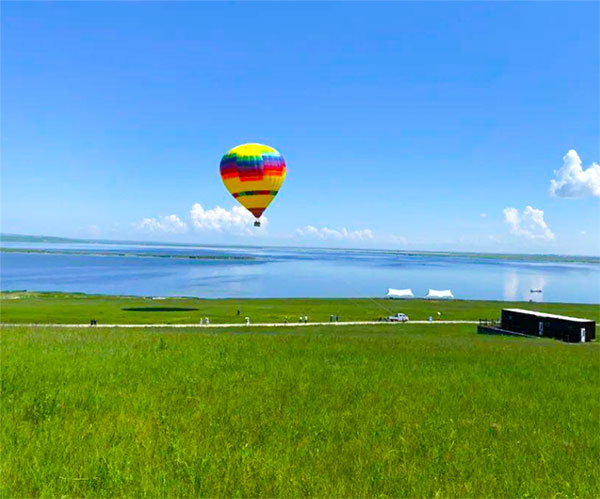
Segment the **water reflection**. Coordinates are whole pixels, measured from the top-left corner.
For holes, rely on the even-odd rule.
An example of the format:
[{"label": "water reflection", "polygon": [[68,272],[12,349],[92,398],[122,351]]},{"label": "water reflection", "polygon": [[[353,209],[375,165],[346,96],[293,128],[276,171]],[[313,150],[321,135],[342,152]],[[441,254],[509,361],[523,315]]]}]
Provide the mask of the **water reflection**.
[{"label": "water reflection", "polygon": [[504,286],[503,299],[507,301],[516,301],[518,293],[519,280],[518,276],[516,272],[511,272],[506,274]]},{"label": "water reflection", "polygon": [[524,273],[520,276],[517,272],[512,271],[505,274],[505,278],[503,292],[503,299],[507,301],[518,301],[543,302],[543,293],[546,286],[547,280],[543,274],[537,273],[532,274]]}]

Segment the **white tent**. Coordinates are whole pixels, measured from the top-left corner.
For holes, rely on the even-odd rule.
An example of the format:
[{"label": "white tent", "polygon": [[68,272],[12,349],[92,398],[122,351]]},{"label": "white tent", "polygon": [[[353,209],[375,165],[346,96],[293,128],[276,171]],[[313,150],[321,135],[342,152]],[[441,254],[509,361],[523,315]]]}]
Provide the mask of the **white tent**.
[{"label": "white tent", "polygon": [[445,298],[449,299],[453,299],[454,295],[452,294],[451,290],[439,290],[429,289],[428,293],[425,297],[425,298],[436,299]]},{"label": "white tent", "polygon": [[411,289],[400,289],[402,290],[389,288],[387,294],[387,298],[396,299],[414,298],[414,295]]}]

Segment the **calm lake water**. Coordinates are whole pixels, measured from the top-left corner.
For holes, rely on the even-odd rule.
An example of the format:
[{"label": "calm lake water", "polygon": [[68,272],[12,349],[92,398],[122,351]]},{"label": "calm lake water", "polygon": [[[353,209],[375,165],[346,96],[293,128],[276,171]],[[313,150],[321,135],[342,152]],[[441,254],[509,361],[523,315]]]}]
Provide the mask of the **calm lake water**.
[{"label": "calm lake water", "polygon": [[[39,249],[100,251],[104,253],[191,255],[224,255],[252,257],[256,260],[199,260],[109,255],[105,256],[21,253],[0,253],[1,290],[34,290],[153,296],[189,296],[210,298],[231,297],[367,297],[383,296],[389,288],[411,288],[417,297],[425,296],[428,289],[451,289],[457,299],[527,300],[557,302],[600,303],[600,265],[593,263],[526,262],[475,257],[395,254],[372,251],[309,249],[183,247],[130,245],[2,243],[4,247],[26,247]],[[543,293],[531,293],[530,289],[542,289]]]}]

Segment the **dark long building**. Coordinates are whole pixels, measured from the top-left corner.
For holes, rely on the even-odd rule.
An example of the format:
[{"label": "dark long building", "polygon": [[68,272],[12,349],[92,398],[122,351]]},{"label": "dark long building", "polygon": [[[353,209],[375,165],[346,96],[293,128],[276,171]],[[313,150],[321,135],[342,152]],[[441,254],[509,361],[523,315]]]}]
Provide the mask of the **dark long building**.
[{"label": "dark long building", "polygon": [[501,319],[501,329],[510,332],[523,334],[531,336],[548,337],[553,338],[572,343],[587,342],[595,340],[596,336],[596,326],[595,321],[591,320],[545,313],[521,309],[503,309]]}]

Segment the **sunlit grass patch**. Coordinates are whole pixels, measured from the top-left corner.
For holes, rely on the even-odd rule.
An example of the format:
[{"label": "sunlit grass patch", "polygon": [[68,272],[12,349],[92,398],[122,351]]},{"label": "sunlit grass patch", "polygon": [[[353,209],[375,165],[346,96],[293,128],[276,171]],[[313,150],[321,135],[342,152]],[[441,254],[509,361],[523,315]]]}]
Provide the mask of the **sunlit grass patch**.
[{"label": "sunlit grass patch", "polygon": [[[600,309],[597,305],[464,300],[389,300],[378,298],[311,299],[307,298],[285,299],[215,299],[148,297],[89,295],[77,294],[23,292],[17,293],[0,293],[2,300],[1,323],[47,323],[88,324],[93,318],[101,324],[134,323],[160,323],[185,324],[198,323],[207,316],[211,323],[244,323],[247,316],[253,323],[262,322],[282,323],[299,321],[299,317],[308,317],[309,322],[328,322],[333,314],[341,321],[372,321],[400,312],[407,314],[411,320],[425,320],[429,317],[450,320],[489,318],[499,318],[503,307],[516,307],[575,316],[600,321]],[[155,313],[156,307],[173,310],[168,315]],[[8,299],[17,295],[20,299]]]},{"label": "sunlit grass patch", "polygon": [[350,329],[321,327],[273,330],[261,335],[260,328],[204,333],[169,330],[34,330],[22,328],[2,329],[2,495],[6,497],[111,496],[272,496],[433,497],[599,496],[596,464],[600,456],[600,438],[597,431],[600,410],[599,359],[597,345],[566,345],[552,340],[477,336],[472,326],[412,326],[405,328],[354,327]]}]

